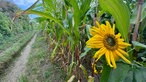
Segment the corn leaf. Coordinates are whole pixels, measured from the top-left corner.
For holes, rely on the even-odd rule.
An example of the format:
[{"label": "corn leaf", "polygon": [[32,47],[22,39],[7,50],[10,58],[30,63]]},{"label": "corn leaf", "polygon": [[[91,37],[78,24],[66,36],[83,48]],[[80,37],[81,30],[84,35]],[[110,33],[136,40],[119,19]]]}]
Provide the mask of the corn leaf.
[{"label": "corn leaf", "polygon": [[56,22],[65,32],[69,34],[69,33],[63,26],[60,22],[60,21],[57,20],[57,19],[46,13],[34,10],[29,10],[24,13],[26,14],[35,14],[41,16],[45,18],[47,18]]},{"label": "corn leaf", "polygon": [[80,10],[78,4],[76,0],[70,0],[70,4],[71,4],[74,10],[74,15],[73,13],[75,25],[74,26],[74,31],[75,35],[77,40],[76,39],[76,42],[79,42],[77,41],[78,39],[79,41],[79,36],[80,36],[79,32],[79,28],[78,28],[81,20],[80,19]]},{"label": "corn leaf", "polygon": [[81,21],[83,18],[87,15],[85,15],[90,8],[90,4],[91,0],[81,0],[82,2],[81,9],[80,7],[81,15]]},{"label": "corn leaf", "polygon": [[124,0],[99,0],[99,4],[101,5],[102,9],[110,13],[114,18],[116,22],[116,26],[121,34],[122,34],[122,36],[127,42],[128,39],[127,34],[128,36],[128,32],[130,21],[130,14],[128,13],[130,13],[127,6],[126,5],[123,1]]}]

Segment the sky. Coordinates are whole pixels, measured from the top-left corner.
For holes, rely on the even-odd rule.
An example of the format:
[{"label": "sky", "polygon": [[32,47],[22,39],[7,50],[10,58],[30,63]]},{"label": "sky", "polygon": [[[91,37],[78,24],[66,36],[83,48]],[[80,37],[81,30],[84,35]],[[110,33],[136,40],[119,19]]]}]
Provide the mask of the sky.
[{"label": "sky", "polygon": [[[34,3],[38,0],[8,0],[14,3],[20,8],[23,10],[27,9],[28,8]],[[32,19],[38,16],[36,15],[30,15],[28,16]]]},{"label": "sky", "polygon": [[34,2],[38,0],[9,0],[11,1],[17,5],[19,7],[24,10],[25,9],[26,9],[32,5],[34,3],[36,3]]}]

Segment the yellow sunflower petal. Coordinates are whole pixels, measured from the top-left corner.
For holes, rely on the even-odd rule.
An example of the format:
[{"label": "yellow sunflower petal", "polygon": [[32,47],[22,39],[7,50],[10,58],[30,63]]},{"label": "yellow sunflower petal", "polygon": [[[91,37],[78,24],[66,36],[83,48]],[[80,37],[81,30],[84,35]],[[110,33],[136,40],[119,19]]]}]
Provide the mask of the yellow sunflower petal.
[{"label": "yellow sunflower petal", "polygon": [[119,45],[121,46],[118,46],[119,49],[124,49],[128,46]]},{"label": "yellow sunflower petal", "polygon": [[105,54],[99,54],[96,60],[94,61],[97,62],[101,57],[102,56]]},{"label": "yellow sunflower petal", "polygon": [[113,34],[115,34],[115,24],[113,24],[112,33]]},{"label": "yellow sunflower petal", "polygon": [[92,48],[100,48],[104,46],[102,41],[102,37],[98,35],[96,35],[94,36],[87,41],[86,43],[87,47]]},{"label": "yellow sunflower petal", "polygon": [[100,48],[104,46],[101,42],[102,41],[91,40],[87,42],[86,43],[87,47],[94,48]]},{"label": "yellow sunflower petal", "polygon": [[93,37],[95,35],[98,34],[99,30],[100,29],[94,26],[91,28],[90,27],[90,32]]},{"label": "yellow sunflower petal", "polygon": [[120,42],[122,43],[119,43],[119,45],[127,46],[131,46],[132,45],[124,42]]},{"label": "yellow sunflower petal", "polygon": [[131,62],[123,56],[120,52],[116,51],[115,51],[118,56],[120,57],[126,62],[130,64]]},{"label": "yellow sunflower petal", "polygon": [[87,41],[86,44],[91,43],[95,41],[95,42],[100,41],[102,41],[103,37],[99,36],[100,35],[96,35],[94,36]]},{"label": "yellow sunflower petal", "polygon": [[99,54],[104,54],[106,50],[104,49],[106,48],[101,48],[101,49],[97,51],[93,57],[94,58],[98,58]]},{"label": "yellow sunflower petal", "polygon": [[116,36],[116,38],[120,38],[121,36],[121,34],[119,32]]},{"label": "yellow sunflower petal", "polygon": [[93,57],[93,58],[97,59],[95,58],[98,58],[100,50],[98,50]]},{"label": "yellow sunflower petal", "polygon": [[113,31],[115,31],[115,24],[113,24]]},{"label": "yellow sunflower petal", "polygon": [[127,56],[129,56],[129,54],[124,51],[125,50],[119,49],[118,50],[119,52]]},{"label": "yellow sunflower petal", "polygon": [[100,30],[99,33],[100,36],[104,37],[105,34],[106,33]]},{"label": "yellow sunflower petal", "polygon": [[123,43],[124,41],[124,39],[118,39],[119,44],[120,43]]},{"label": "yellow sunflower petal", "polygon": [[100,28],[103,30],[100,30],[105,32],[106,30],[106,25],[103,24],[102,23]]},{"label": "yellow sunflower petal", "polygon": [[96,21],[96,24],[99,28],[100,26],[100,25],[98,21]]},{"label": "yellow sunflower petal", "polygon": [[110,57],[112,64],[115,70],[116,66],[115,59],[112,53],[110,56]]},{"label": "yellow sunflower petal", "polygon": [[114,52],[116,51],[111,52],[113,53],[114,60],[117,61],[119,60],[119,56]]},{"label": "yellow sunflower petal", "polygon": [[106,20],[106,24],[110,29],[111,27],[111,26],[109,22],[107,21]]},{"label": "yellow sunflower petal", "polygon": [[110,67],[113,67],[113,65],[111,65],[111,61],[110,56],[111,55],[110,51],[106,51],[105,55],[107,62]]}]

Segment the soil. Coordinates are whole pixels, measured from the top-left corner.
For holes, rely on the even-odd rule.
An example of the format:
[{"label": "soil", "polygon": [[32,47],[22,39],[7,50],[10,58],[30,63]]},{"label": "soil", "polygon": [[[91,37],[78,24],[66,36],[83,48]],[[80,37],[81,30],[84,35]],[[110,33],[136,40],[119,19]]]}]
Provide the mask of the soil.
[{"label": "soil", "polygon": [[19,79],[21,76],[22,75],[25,73],[27,61],[28,61],[29,54],[31,50],[32,45],[35,41],[37,35],[35,33],[35,35],[32,39],[27,45],[21,53],[21,54],[17,60],[15,61],[13,67],[12,65],[10,69],[5,75],[5,77],[4,75],[0,81],[1,82],[19,82]]}]

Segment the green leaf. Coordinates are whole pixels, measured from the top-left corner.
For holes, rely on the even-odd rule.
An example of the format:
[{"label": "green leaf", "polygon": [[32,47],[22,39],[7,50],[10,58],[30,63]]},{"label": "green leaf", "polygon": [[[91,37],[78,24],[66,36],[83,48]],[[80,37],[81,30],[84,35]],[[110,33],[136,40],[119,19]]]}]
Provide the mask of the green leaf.
[{"label": "green leaf", "polygon": [[45,18],[47,18],[56,22],[66,33],[70,34],[63,26],[60,22],[61,21],[57,21],[59,20],[46,13],[39,11],[33,10],[29,10],[24,13],[29,14],[35,14],[41,16]]},{"label": "green leaf", "polygon": [[[137,19],[137,12],[138,14],[137,5],[135,9],[134,7],[134,10],[132,16],[130,20],[130,23],[135,24]],[[145,20],[146,16],[146,1],[142,6],[142,12],[141,10],[142,14],[141,12],[141,18],[140,22],[143,21],[144,18]]]},{"label": "green leaf", "polygon": [[78,28],[75,26],[78,26],[80,22],[80,10],[78,4],[76,0],[70,0],[70,4],[71,4],[74,10],[74,17],[75,27]]},{"label": "green leaf", "polygon": [[58,43],[54,46],[56,47],[54,48],[50,57],[51,61],[53,60],[56,55],[57,54],[55,54],[59,44]]},{"label": "green leaf", "polygon": [[83,65],[79,64],[81,65],[79,66],[82,70],[86,78],[87,80],[88,78],[88,74],[86,69]]},{"label": "green leaf", "polygon": [[133,82],[133,77],[134,75],[133,70],[129,70],[124,81],[125,82]]},{"label": "green leaf", "polygon": [[79,25],[81,21],[80,18],[81,17],[80,14],[81,16],[80,11],[78,4],[76,0],[70,0],[70,4],[71,4],[74,10],[74,15],[73,13],[74,20],[74,24],[75,22],[74,27],[74,31],[76,38],[75,43],[77,43],[79,39],[80,36],[79,31]]},{"label": "green leaf", "polygon": [[108,82],[109,77],[110,75],[111,67],[110,67],[105,63],[103,67],[103,71],[100,79],[100,82]]},{"label": "green leaf", "polygon": [[131,16],[130,23],[132,24],[136,24],[137,12],[138,12],[137,7],[134,9],[133,8],[132,18]]},{"label": "green leaf", "polygon": [[109,12],[114,18],[116,22],[116,26],[124,39],[127,41],[128,39],[127,34],[128,36],[128,31],[130,23],[130,13],[127,6],[126,5],[123,1],[124,0],[99,0],[99,3],[103,10]]},{"label": "green leaf", "polygon": [[130,68],[130,65],[123,63],[117,63],[117,68],[116,69],[112,69],[110,73],[109,80],[108,78],[108,82],[126,82],[124,81],[127,75]]},{"label": "green leaf", "polygon": [[83,18],[87,15],[85,15],[90,8],[90,4],[91,0],[81,0],[82,2],[81,9],[80,7],[81,15],[81,21]]},{"label": "green leaf", "polygon": [[134,68],[131,68],[128,73],[124,81],[122,82],[146,82],[146,68],[142,67],[138,67],[134,66]]},{"label": "green leaf", "polygon": [[84,50],[86,51],[82,53],[81,52],[80,59],[85,56],[86,56],[88,51],[92,49],[90,48],[85,47]]},{"label": "green leaf", "polygon": [[117,68],[116,69],[112,69],[110,72],[109,78],[108,78],[103,82],[146,82],[146,68],[138,65],[134,63],[131,65],[121,62],[117,62]]},{"label": "green leaf", "polygon": [[143,44],[136,41],[132,41],[132,43],[135,49],[138,51],[141,49],[146,49],[146,45]]},{"label": "green leaf", "polygon": [[75,64],[75,62],[71,62],[71,63],[68,68],[67,77],[68,80],[72,72],[72,70]]},{"label": "green leaf", "polygon": [[140,21],[142,21],[146,16],[146,1],[142,6],[142,16]]}]

